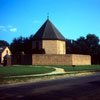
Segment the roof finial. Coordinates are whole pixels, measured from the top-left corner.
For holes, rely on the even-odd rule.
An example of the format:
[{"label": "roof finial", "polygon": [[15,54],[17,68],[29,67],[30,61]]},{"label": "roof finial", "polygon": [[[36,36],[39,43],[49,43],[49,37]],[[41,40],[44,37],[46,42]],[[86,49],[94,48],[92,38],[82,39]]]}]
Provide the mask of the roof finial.
[{"label": "roof finial", "polygon": [[47,19],[49,19],[49,13],[47,13]]}]

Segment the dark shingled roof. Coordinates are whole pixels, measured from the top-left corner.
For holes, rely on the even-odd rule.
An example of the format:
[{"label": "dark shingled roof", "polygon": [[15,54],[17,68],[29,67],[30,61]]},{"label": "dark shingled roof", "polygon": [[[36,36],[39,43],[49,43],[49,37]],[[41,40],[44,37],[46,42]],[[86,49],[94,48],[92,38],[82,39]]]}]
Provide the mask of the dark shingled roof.
[{"label": "dark shingled roof", "polygon": [[42,26],[33,37],[33,40],[64,40],[65,42],[65,38],[64,37],[56,28],[50,21],[48,18],[46,21]]},{"label": "dark shingled roof", "polygon": [[3,57],[6,58],[11,58],[11,56],[7,54]]}]

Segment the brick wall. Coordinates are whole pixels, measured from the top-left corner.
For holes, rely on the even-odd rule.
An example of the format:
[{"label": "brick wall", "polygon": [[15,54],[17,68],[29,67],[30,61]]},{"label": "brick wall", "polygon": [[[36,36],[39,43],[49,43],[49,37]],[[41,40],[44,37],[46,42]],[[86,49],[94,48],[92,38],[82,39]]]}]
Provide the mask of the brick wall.
[{"label": "brick wall", "polygon": [[[32,44],[32,49],[44,49],[45,50],[45,54],[66,54],[66,46],[65,41],[57,40],[43,40],[41,41],[33,41]],[[38,46],[37,47],[37,45],[38,45]]]},{"label": "brick wall", "polygon": [[40,54],[42,55],[38,54],[34,54],[36,55],[32,55],[32,65],[71,65],[72,64],[71,60],[71,58],[72,60],[71,55],[52,55],[46,54],[44,55]]},{"label": "brick wall", "polygon": [[26,65],[91,65],[91,56],[87,55],[83,55],[71,54],[64,55],[60,54],[62,55],[50,54],[35,54],[31,55],[20,55],[20,60],[19,58],[18,60],[19,56],[18,58],[19,55],[13,55],[12,58],[12,64],[16,64],[14,65],[18,64],[21,65],[19,64]]},{"label": "brick wall", "polygon": [[61,41],[57,40],[57,54],[66,54],[66,45],[65,41]]},{"label": "brick wall", "polygon": [[88,55],[78,55],[72,54],[62,55],[58,55],[44,54],[35,54],[33,55],[32,56],[32,65],[91,65],[91,57]]},{"label": "brick wall", "polygon": [[91,56],[89,55],[84,55],[72,54],[72,64],[75,65],[91,65]]},{"label": "brick wall", "polygon": [[42,43],[43,44],[42,47],[43,48],[45,49],[46,54],[65,54],[66,52],[66,48],[65,41],[57,40],[43,40]]},{"label": "brick wall", "polygon": [[57,54],[57,40],[42,40],[42,48],[44,49],[46,54]]}]

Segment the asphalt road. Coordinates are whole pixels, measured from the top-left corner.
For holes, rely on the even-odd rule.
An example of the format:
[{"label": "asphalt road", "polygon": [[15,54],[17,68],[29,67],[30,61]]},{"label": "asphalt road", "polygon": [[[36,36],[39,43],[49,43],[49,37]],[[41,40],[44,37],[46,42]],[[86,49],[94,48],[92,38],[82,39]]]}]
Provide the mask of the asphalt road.
[{"label": "asphalt road", "polygon": [[100,100],[100,74],[93,74],[95,75],[91,75],[79,77],[67,78],[55,80],[40,82],[33,83],[29,83],[18,85],[4,86],[0,86],[0,100]]}]

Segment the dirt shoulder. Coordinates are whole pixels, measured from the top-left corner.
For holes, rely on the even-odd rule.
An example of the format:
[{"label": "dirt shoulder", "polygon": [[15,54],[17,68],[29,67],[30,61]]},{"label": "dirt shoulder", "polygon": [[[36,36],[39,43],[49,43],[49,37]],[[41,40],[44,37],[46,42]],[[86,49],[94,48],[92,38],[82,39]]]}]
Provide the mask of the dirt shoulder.
[{"label": "dirt shoulder", "polygon": [[[14,80],[10,79],[12,80],[6,80],[8,81],[5,80],[3,84],[0,84],[0,86],[13,85],[20,84],[29,83],[33,82],[32,83],[44,81],[53,80],[65,78],[74,78],[72,77],[76,78],[74,77],[80,77],[89,75],[98,74],[95,72],[82,72],[78,73],[80,72],[76,73],[67,73],[61,72],[63,73],[55,72],[51,72],[54,74],[43,75],[45,76],[33,77],[27,77],[23,79],[22,77],[22,80],[19,76],[19,78],[12,79]],[[56,73],[56,74],[55,75],[55,73]]]}]

